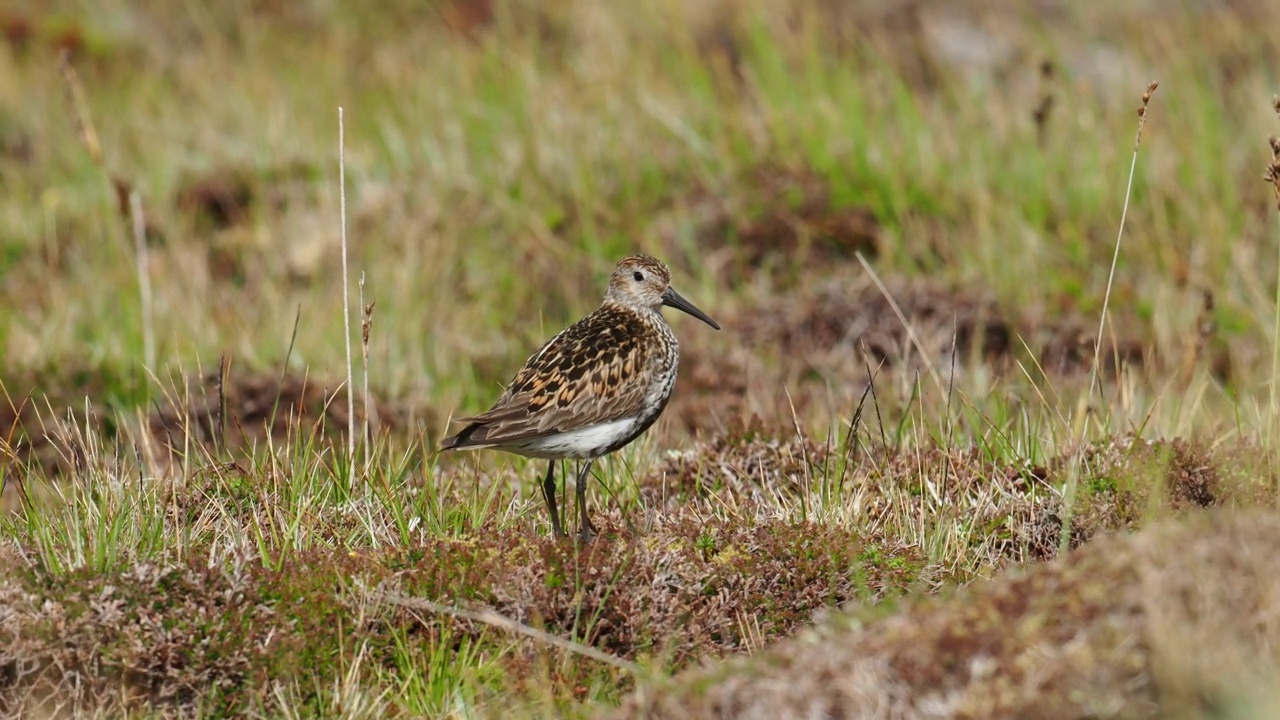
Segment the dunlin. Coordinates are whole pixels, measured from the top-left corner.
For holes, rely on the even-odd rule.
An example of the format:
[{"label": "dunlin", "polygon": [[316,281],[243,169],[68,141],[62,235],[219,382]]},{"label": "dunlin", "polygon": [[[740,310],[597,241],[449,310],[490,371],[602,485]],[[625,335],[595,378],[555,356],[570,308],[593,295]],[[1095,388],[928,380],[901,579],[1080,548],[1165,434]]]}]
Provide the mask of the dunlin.
[{"label": "dunlin", "polygon": [[621,260],[612,274],[604,300],[596,311],[554,336],[526,361],[505,391],[489,411],[460,421],[467,424],[459,433],[442,441],[441,450],[491,448],[549,461],[542,487],[555,536],[565,535],[556,504],[554,468],[557,460],[572,459],[582,461],[575,481],[580,540],[589,541],[596,532],[587,515],[586,488],[594,460],[622,448],[646,431],[664,411],[676,381],[679,352],[678,340],[659,310],[664,306],[673,307],[699,319],[718,330],[720,325],[671,288],[669,267],[649,256],[638,255]]}]

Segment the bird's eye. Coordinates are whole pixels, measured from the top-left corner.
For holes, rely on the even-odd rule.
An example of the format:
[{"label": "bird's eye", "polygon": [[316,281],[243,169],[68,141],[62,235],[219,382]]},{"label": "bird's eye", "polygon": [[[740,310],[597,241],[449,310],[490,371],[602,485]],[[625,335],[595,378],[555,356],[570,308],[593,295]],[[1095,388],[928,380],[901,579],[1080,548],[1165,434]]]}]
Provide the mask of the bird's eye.
[{"label": "bird's eye", "polygon": [[644,280],[644,276],[642,272],[636,271],[633,275],[634,280],[637,282],[641,282]]}]

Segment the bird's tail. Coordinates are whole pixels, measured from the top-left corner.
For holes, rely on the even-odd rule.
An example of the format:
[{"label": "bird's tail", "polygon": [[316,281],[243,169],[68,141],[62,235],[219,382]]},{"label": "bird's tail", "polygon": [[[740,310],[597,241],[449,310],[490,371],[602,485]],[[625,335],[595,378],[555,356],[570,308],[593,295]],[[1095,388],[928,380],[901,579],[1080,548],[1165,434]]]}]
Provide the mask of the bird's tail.
[{"label": "bird's tail", "polygon": [[455,435],[442,439],[439,446],[441,451],[450,450],[481,449],[492,445],[482,437],[478,438],[473,437],[477,430],[482,429],[482,425],[475,423],[466,427]]}]

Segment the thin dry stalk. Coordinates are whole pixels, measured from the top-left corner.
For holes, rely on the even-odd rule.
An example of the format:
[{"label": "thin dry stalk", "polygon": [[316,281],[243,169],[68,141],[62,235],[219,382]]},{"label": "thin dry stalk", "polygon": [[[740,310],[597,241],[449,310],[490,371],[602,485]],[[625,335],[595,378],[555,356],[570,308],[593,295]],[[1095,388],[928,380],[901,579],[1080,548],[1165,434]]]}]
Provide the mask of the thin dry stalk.
[{"label": "thin dry stalk", "polygon": [[[132,192],[130,183],[112,174],[108,167],[99,137],[92,119],[86,92],[83,84],[71,61],[71,53],[64,48],[59,56],[58,65],[64,81],[67,102],[76,133],[91,161],[101,172],[106,183],[115,195],[116,212],[123,220],[127,211],[128,197]],[[111,225],[109,230],[110,240],[119,244],[119,249],[123,257],[128,255],[127,242],[115,232],[116,226]]]},{"label": "thin dry stalk", "polygon": [[1138,121],[1122,212],[1108,277],[1098,331],[1095,340],[1094,356],[1088,398],[1090,404],[1098,382],[1100,367],[1100,353],[1114,280],[1131,194],[1133,180],[1136,170],[1136,164],[1150,99],[1158,86],[1158,81],[1152,80],[1141,97],[1141,104],[1137,111]]},{"label": "thin dry stalk", "polygon": [[218,426],[216,434],[217,440],[217,445],[220,451],[224,453],[228,450],[227,436],[228,426],[228,409],[226,395],[226,386],[229,379],[230,361],[225,352],[220,357],[218,373],[217,389],[218,393]]},{"label": "thin dry stalk", "polygon": [[907,332],[910,340],[920,354],[923,362],[935,385],[940,397],[945,397],[947,393],[933,364],[927,351],[919,339],[909,321],[877,274],[868,263],[861,251],[855,254],[864,269],[871,278],[873,282],[889,304],[895,315]]},{"label": "thin dry stalk", "polygon": [[375,302],[370,302],[366,304],[364,291],[365,285],[365,275],[362,271],[359,283],[360,304],[363,310],[361,331],[362,345],[362,390],[364,411],[362,436],[365,444],[365,473],[370,471],[372,436],[370,430],[371,415],[373,411],[369,387],[369,353],[370,333]]},{"label": "thin dry stalk", "polygon": [[131,190],[129,194],[130,210],[135,247],[135,257],[140,292],[145,369],[149,372],[154,371],[156,360],[152,292],[149,274],[149,262],[144,219],[140,194],[135,190]]},{"label": "thin dry stalk", "polygon": [[1055,73],[1055,66],[1051,60],[1046,60],[1041,63],[1040,72],[1040,79],[1043,90],[1040,101],[1033,111],[1032,117],[1037,133],[1037,142],[1042,148],[1048,140],[1048,126],[1050,115],[1055,104],[1055,98],[1052,85]]},{"label": "thin dry stalk", "polygon": [[70,60],[70,51],[64,48],[59,57],[59,69],[64,79],[69,104],[72,110],[77,132],[93,163],[99,167],[105,167],[100,141],[88,109],[88,104],[82,84]]},{"label": "thin dry stalk", "polygon": [[354,393],[349,291],[348,251],[345,186],[345,153],[343,108],[339,105],[338,110],[339,140],[340,213],[342,261],[342,272],[344,335],[346,354],[348,421],[348,454],[351,476],[354,480],[355,470],[355,418]]},{"label": "thin dry stalk", "polygon": [[[1272,135],[1269,140],[1272,156],[1272,160],[1264,174],[1264,179],[1273,185],[1277,206],[1277,211],[1280,212],[1280,137]],[[1272,106],[1275,113],[1280,117],[1280,96],[1274,96]]]},{"label": "thin dry stalk", "polygon": [[1079,479],[1083,476],[1084,454],[1082,450],[1088,425],[1089,412],[1099,380],[1101,349],[1118,260],[1131,194],[1137,159],[1150,100],[1158,85],[1158,81],[1151,81],[1141,97],[1141,104],[1137,111],[1138,120],[1121,217],[1104,295],[1104,300],[1095,342],[1088,394],[1082,398],[1076,412],[1072,432],[1078,451],[1074,452],[1067,470],[1067,477],[1063,490],[1063,513],[1059,543],[1059,552],[1064,552],[1069,548],[1071,527],[1073,523]]},{"label": "thin dry stalk", "polygon": [[[1275,438],[1274,427],[1280,407],[1280,401],[1276,380],[1280,371],[1280,284],[1277,284],[1273,333],[1273,351],[1271,376],[1270,409],[1268,416],[1268,438]],[[1280,137],[1272,135],[1269,139],[1272,158],[1264,174],[1264,179],[1273,185],[1278,213],[1280,213]],[[1272,110],[1280,117],[1280,96],[1273,96]]]},{"label": "thin dry stalk", "polygon": [[[812,478],[812,469],[804,440],[804,434],[789,390],[784,384],[784,390],[790,409],[793,425],[801,452],[802,461],[806,478]],[[802,515],[807,521],[809,517],[807,495],[807,486],[800,496]]]},{"label": "thin dry stalk", "polygon": [[[11,474],[12,474],[22,507],[26,510],[30,508],[22,473],[17,470],[20,460],[14,449],[15,438],[20,424],[18,420],[22,417],[22,411],[31,400],[30,392],[16,407],[4,382],[0,379],[0,394],[11,411],[15,420],[8,430],[7,436],[0,438],[0,495],[1,497]],[[5,467],[6,463],[15,469],[10,474]]]}]

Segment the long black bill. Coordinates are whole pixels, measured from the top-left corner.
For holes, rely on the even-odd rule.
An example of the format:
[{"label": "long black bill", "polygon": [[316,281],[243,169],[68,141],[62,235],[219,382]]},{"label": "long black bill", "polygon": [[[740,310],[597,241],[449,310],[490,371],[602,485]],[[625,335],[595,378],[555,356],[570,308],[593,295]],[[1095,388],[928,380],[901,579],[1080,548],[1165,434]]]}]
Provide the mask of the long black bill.
[{"label": "long black bill", "polygon": [[669,286],[662,296],[663,305],[677,309],[690,315],[704,322],[718,331],[721,327],[708,316],[687,300],[680,295],[672,288]]}]

